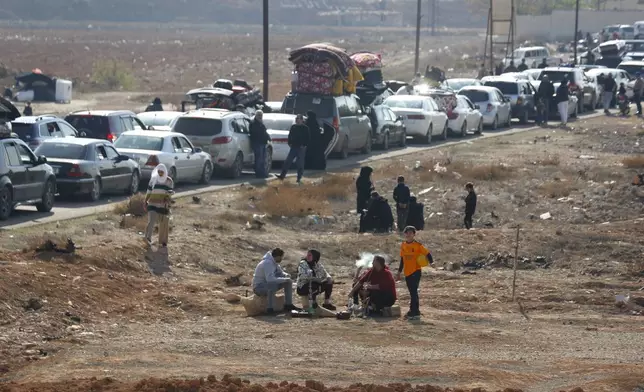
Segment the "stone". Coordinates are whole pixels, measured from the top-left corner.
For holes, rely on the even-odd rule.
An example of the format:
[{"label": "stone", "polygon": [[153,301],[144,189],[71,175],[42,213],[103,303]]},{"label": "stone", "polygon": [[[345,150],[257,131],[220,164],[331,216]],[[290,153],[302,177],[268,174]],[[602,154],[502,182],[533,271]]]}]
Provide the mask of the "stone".
[{"label": "stone", "polygon": [[446,270],[451,271],[456,271],[460,269],[461,269],[461,263],[455,262],[451,262],[447,264],[446,269]]},{"label": "stone", "polygon": [[401,315],[401,310],[399,305],[395,304],[393,306],[389,307],[385,307],[383,310],[383,316],[386,317],[400,317]]},{"label": "stone", "polygon": [[37,298],[30,298],[22,307],[26,310],[31,310],[36,311],[42,308],[43,304],[41,300]]},{"label": "stone", "polygon": [[224,296],[225,301],[231,303],[239,303],[241,300],[241,296],[233,293],[226,293]]},{"label": "stone", "polygon": [[[249,297],[241,297],[241,302],[244,307],[247,314],[250,317],[258,316],[266,312],[268,302],[266,297],[260,297],[256,295],[253,295]],[[274,310],[278,311],[284,308],[285,299],[283,294],[279,294],[275,296],[274,303]]]}]

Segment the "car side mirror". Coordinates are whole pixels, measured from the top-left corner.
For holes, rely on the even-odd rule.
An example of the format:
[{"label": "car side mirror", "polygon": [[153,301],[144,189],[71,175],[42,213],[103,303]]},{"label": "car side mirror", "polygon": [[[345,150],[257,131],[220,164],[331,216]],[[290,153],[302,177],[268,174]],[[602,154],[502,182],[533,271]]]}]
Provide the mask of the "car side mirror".
[{"label": "car side mirror", "polygon": [[194,149],[195,154],[196,153],[200,153],[204,151],[202,149],[197,147],[197,148]]},{"label": "car side mirror", "polygon": [[480,105],[474,105],[474,107],[476,110],[480,110]]},{"label": "car side mirror", "polygon": [[125,161],[130,160],[130,157],[125,155],[119,155],[116,160],[118,161],[116,162],[121,162]]},{"label": "car side mirror", "polygon": [[36,164],[39,165],[46,164],[47,162],[47,158],[43,155],[37,157]]}]

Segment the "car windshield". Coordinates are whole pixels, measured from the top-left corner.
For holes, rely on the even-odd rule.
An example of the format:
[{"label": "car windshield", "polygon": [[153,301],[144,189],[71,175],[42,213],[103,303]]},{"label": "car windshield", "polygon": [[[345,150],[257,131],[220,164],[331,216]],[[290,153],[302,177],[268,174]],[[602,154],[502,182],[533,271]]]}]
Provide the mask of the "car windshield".
[{"label": "car windshield", "polygon": [[479,90],[464,90],[466,91],[461,90],[459,94],[459,95],[463,95],[470,99],[470,101],[475,102],[473,103],[481,102],[485,102],[489,101],[489,97],[488,92]]},{"label": "car windshield", "polygon": [[77,160],[81,159],[85,159],[86,153],[86,146],[76,144],[56,142],[57,143],[42,143],[35,151],[36,156],[43,155],[48,158],[73,159]]},{"label": "car windshield", "polygon": [[278,130],[289,130],[290,128],[294,123],[294,119],[266,119],[266,117],[263,121],[267,129]]},{"label": "car windshield", "polygon": [[513,82],[493,81],[488,81],[484,83],[485,86],[494,87],[498,88],[504,95],[518,95],[518,84]]},{"label": "car windshield", "polygon": [[389,97],[391,98],[386,99],[383,104],[391,108],[417,109],[422,109],[423,105],[422,104],[423,101],[420,99],[402,99],[394,97]]},{"label": "car windshield", "polygon": [[542,72],[539,76],[539,80],[543,80],[544,76],[548,76],[549,80],[553,83],[561,83],[561,82],[564,78],[568,80],[569,81],[573,81],[574,79],[574,73],[572,72],[560,71],[542,71]]},{"label": "car windshield", "polygon": [[26,141],[38,136],[35,131],[36,127],[32,124],[11,122],[12,132],[17,134],[19,138]]},{"label": "car windshield", "polygon": [[136,149],[145,150],[158,151],[162,150],[163,146],[163,138],[161,137],[142,135],[123,134],[115,141],[114,146],[118,149]]},{"label": "car windshield", "polygon": [[619,27],[615,26],[611,26],[613,27],[608,27],[607,31],[610,32],[615,32],[619,31]]},{"label": "car windshield", "polygon": [[444,82],[445,87],[449,88],[453,90],[459,90],[464,87],[478,84],[478,82],[474,79],[449,79]]},{"label": "car windshield", "polygon": [[218,119],[206,118],[184,117],[179,117],[173,125],[173,131],[176,132],[182,133],[187,136],[211,136],[219,134],[222,132],[222,121]]},{"label": "car windshield", "polygon": [[623,30],[625,32],[634,32],[634,28],[632,27],[624,27],[620,29]]},{"label": "car windshield", "polygon": [[644,71],[644,67],[640,65],[630,64],[619,64],[617,68],[625,71],[631,75],[634,75],[638,73],[642,73]]},{"label": "car windshield", "polygon": [[148,127],[153,126],[167,126],[178,116],[176,115],[162,114],[162,112],[149,112],[145,113],[142,113],[136,116]]}]

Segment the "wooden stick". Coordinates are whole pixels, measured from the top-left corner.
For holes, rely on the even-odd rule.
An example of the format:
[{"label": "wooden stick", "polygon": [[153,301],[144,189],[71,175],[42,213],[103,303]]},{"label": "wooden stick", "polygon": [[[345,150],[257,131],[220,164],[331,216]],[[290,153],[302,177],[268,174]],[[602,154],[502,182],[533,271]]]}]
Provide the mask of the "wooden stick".
[{"label": "wooden stick", "polygon": [[516,292],[516,283],[517,273],[518,259],[519,239],[520,227],[521,226],[517,225],[516,237],[515,250],[515,254],[513,270],[512,292],[512,301],[514,302],[516,298],[515,294]]}]

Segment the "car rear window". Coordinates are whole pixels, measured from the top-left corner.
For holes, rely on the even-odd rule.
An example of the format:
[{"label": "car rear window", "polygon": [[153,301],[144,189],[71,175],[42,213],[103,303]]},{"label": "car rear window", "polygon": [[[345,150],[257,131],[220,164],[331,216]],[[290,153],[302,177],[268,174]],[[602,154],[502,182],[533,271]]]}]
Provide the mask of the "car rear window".
[{"label": "car rear window", "polygon": [[318,118],[328,118],[335,117],[335,101],[333,97],[324,97],[312,95],[296,95],[294,96],[289,96],[284,100],[281,112],[291,114],[300,114],[305,115],[307,111],[312,111],[316,114]]},{"label": "car rear window", "polygon": [[222,132],[222,121],[218,119],[187,117],[179,117],[173,125],[173,131],[181,133],[187,136],[211,136],[219,134]]},{"label": "car rear window", "polygon": [[17,134],[19,138],[24,141],[28,141],[33,138],[37,138],[38,136],[36,132],[37,127],[33,124],[27,124],[23,123],[11,122],[12,132]]},{"label": "car rear window", "polygon": [[391,97],[386,100],[383,104],[391,108],[416,109],[422,109],[422,99],[402,99]]},{"label": "car rear window", "polygon": [[76,129],[78,130],[79,135],[85,134],[85,137],[96,138],[104,138],[110,131],[109,122],[109,118],[105,116],[83,115],[69,115],[64,119]]},{"label": "car rear window", "polygon": [[85,159],[86,155],[86,146],[76,144],[55,142],[57,143],[43,143],[34,151],[37,156],[43,155],[49,158],[76,159]]},{"label": "car rear window", "polygon": [[286,119],[264,119],[263,122],[267,129],[278,130],[290,130],[290,127],[294,124],[294,120]]},{"label": "car rear window", "polygon": [[137,116],[146,126],[167,126],[171,124],[171,123],[177,116],[158,114],[163,112],[149,112],[147,113],[142,113]]},{"label": "car rear window", "polygon": [[118,149],[138,149],[145,150],[158,151],[162,150],[163,146],[163,138],[161,137],[140,135],[133,135],[123,134],[115,141],[114,146]]},{"label": "car rear window", "polygon": [[498,88],[504,95],[514,95],[518,94],[518,84],[516,83],[510,82],[492,81],[488,81],[484,83],[485,86],[494,87]]},{"label": "car rear window", "polygon": [[548,75],[548,77],[552,83],[560,83],[565,77],[570,83],[570,81],[574,81],[574,73],[572,72],[560,71],[542,71],[542,72],[539,76],[539,80],[543,80],[544,76]]},{"label": "car rear window", "polygon": [[634,32],[634,28],[632,27],[625,27],[621,29],[625,32]]},{"label": "car rear window", "polygon": [[486,102],[490,99],[489,98],[488,92],[479,90],[464,90],[466,91],[461,90],[458,95],[463,95],[470,99],[470,101],[475,102],[473,103],[480,102]]}]

